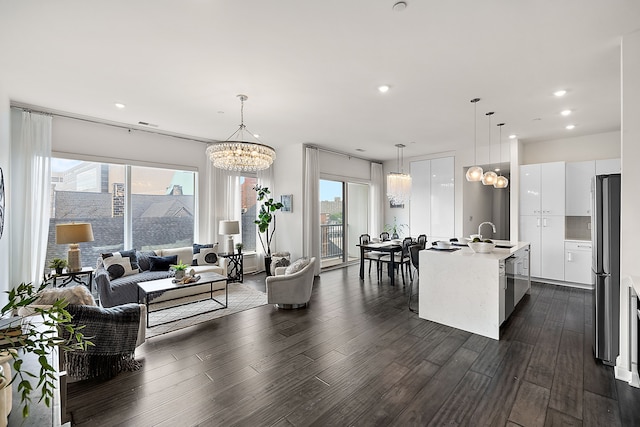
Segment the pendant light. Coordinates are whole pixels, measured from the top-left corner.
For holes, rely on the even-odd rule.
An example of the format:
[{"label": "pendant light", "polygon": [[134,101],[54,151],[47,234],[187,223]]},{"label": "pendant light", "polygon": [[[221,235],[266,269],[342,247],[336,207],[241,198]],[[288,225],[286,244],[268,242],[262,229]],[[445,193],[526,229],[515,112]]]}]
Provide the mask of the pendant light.
[{"label": "pendant light", "polygon": [[474,164],[476,165],[469,168],[466,173],[466,177],[467,181],[474,182],[481,181],[483,174],[483,168],[477,165],[477,102],[480,101],[480,98],[475,98],[470,101],[474,104]]},{"label": "pendant light", "polygon": [[[502,173],[500,173],[500,174],[497,178],[495,183],[494,184],[494,188],[501,189],[507,188],[508,186],[508,179],[502,175]],[[499,147],[500,161],[502,160],[501,158],[502,136],[501,138],[502,131],[502,127],[506,123],[500,123],[496,125],[499,127]]]},{"label": "pendant light", "polygon": [[[243,131],[248,130],[244,124],[244,114],[243,116],[244,102],[249,98],[245,95],[237,95],[241,102],[241,123],[238,130],[231,135],[226,141],[209,144],[206,150],[206,153],[216,168],[237,171],[257,171],[269,168],[272,164],[276,157],[275,149],[261,143],[247,142],[243,141]],[[238,140],[231,139],[238,135],[240,136]]]},{"label": "pendant light", "polygon": [[404,144],[394,144],[397,148],[398,172],[392,172],[387,175],[387,197],[393,204],[398,205],[403,204],[405,200],[409,200],[411,191],[411,175],[403,173],[403,169],[402,165],[403,161],[403,156],[400,155],[405,146]]},{"label": "pendant light", "polygon": [[[497,179],[497,174],[493,170],[489,170],[483,174],[481,181],[483,185],[489,185],[493,186]],[[489,162],[491,168],[491,117],[495,112],[487,112],[486,114],[489,118]]]}]

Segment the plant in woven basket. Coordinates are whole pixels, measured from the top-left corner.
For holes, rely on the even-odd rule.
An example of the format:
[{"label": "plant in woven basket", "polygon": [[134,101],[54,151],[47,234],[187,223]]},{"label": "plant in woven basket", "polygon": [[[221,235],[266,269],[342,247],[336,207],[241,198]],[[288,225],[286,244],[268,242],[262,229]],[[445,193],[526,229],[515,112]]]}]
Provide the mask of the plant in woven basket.
[{"label": "plant in woven basket", "polygon": [[[92,343],[84,337],[82,330],[84,326],[74,325],[72,317],[66,309],[68,304],[63,300],[59,300],[48,306],[41,306],[32,308],[36,315],[28,318],[12,316],[21,308],[33,305],[38,297],[38,292],[47,287],[45,282],[37,289],[31,284],[22,284],[6,292],[9,300],[0,312],[0,316],[5,320],[0,331],[0,348],[9,352],[13,359],[12,367],[14,371],[10,384],[16,382],[20,397],[23,417],[29,417],[29,406],[32,402],[32,394],[37,390],[41,391],[38,402],[44,402],[48,408],[51,404],[55,387],[56,370],[47,358],[56,347],[60,351],[86,350]],[[23,367],[24,358],[27,353],[32,353],[36,355],[40,368],[37,373],[29,371]],[[69,337],[66,341],[60,335],[61,328],[65,330]],[[35,385],[31,381],[37,381]]]}]

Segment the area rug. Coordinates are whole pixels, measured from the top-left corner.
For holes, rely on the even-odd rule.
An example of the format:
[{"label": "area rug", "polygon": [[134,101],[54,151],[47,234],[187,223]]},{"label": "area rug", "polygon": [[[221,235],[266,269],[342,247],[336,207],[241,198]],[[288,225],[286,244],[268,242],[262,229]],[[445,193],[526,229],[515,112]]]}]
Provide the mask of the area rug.
[{"label": "area rug", "polygon": [[[151,338],[155,336],[181,329],[204,322],[260,306],[264,305],[268,302],[266,294],[245,285],[237,283],[232,283],[228,285],[228,308],[214,311],[209,311],[221,306],[213,300],[206,300],[195,303],[187,304],[150,313],[149,324],[153,326],[147,328],[146,333],[146,338]],[[213,296],[219,301],[224,302],[224,291],[216,291]]]}]

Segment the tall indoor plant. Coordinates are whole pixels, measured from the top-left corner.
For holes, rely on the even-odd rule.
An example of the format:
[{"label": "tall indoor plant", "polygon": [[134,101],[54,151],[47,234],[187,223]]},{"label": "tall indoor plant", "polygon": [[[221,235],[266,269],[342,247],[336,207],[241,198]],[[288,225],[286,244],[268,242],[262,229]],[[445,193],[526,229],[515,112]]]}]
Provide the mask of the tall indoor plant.
[{"label": "tall indoor plant", "polygon": [[[275,202],[271,196],[268,187],[261,187],[260,185],[256,185],[254,189],[257,193],[257,202],[263,202],[258,213],[258,219],[254,221],[259,230],[259,237],[265,256],[265,266],[266,274],[270,276],[271,252],[271,245],[276,226],[276,212],[284,206],[281,202]],[[274,226],[270,227],[272,222]],[[265,237],[263,239],[263,233]]]},{"label": "tall indoor plant", "polygon": [[[45,282],[37,289],[31,284],[22,284],[6,292],[9,300],[0,312],[0,316],[3,320],[0,330],[0,352],[8,352],[14,361],[10,364],[14,371],[13,377],[9,379],[11,382],[7,387],[16,382],[21,401],[23,418],[29,416],[29,406],[33,400],[31,394],[37,389],[41,390],[38,402],[43,401],[47,407],[51,406],[55,382],[56,370],[49,361],[48,356],[57,346],[59,351],[65,351],[86,350],[88,346],[93,344],[85,338],[81,331],[85,326],[74,325],[72,317],[69,312],[65,309],[68,304],[63,300],[59,300],[51,305],[31,307],[35,316],[24,318],[15,316],[20,308],[27,308],[36,302],[39,292],[47,286]],[[31,372],[23,367],[24,357],[30,353],[34,354],[38,361],[40,367],[37,373]],[[61,328],[68,333],[69,338],[65,340],[61,335]],[[34,386],[30,381],[36,379],[38,383]],[[23,351],[14,351],[18,349]]]}]

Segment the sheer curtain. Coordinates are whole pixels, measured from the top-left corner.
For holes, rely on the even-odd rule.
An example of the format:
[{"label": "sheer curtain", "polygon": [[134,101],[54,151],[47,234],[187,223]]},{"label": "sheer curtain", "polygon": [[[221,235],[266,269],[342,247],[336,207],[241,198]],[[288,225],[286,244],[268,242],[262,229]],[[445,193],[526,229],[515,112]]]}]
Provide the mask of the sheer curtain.
[{"label": "sheer curtain", "polygon": [[204,225],[204,233],[201,237],[207,241],[197,242],[202,244],[219,242],[219,251],[223,250],[223,243],[224,236],[218,235],[218,226],[220,220],[236,220],[241,222],[240,201],[240,178],[238,172],[215,168],[212,163],[208,161],[206,169],[206,175],[208,186],[208,190],[205,194],[206,211]]},{"label": "sheer curtain", "polygon": [[51,140],[52,116],[33,113],[16,109],[11,109],[11,179],[5,184],[10,190],[10,219],[9,232],[12,255],[9,267],[10,287],[16,286],[22,282],[40,285],[46,261],[46,250],[48,238],[50,213],[51,157]]},{"label": "sheer curtain", "polygon": [[383,165],[379,163],[371,162],[370,207],[371,216],[370,214],[369,234],[374,237],[377,237],[383,230],[385,202],[384,189],[384,182]]},{"label": "sheer curtain", "polygon": [[317,148],[311,147],[306,147],[305,152],[304,194],[304,255],[308,257],[315,257],[316,259],[314,275],[319,275],[320,271],[320,212],[319,181],[320,177],[319,172],[319,154]]}]

